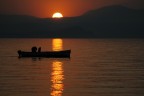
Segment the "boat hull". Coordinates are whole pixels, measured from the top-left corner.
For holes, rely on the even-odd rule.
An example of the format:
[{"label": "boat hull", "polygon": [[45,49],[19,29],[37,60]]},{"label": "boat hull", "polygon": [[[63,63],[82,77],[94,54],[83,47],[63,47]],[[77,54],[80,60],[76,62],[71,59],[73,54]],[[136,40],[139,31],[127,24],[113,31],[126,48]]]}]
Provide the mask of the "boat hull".
[{"label": "boat hull", "polygon": [[43,57],[56,58],[70,58],[70,56],[71,50],[55,51],[51,51],[43,52],[27,52],[19,50],[18,53],[19,57]]}]

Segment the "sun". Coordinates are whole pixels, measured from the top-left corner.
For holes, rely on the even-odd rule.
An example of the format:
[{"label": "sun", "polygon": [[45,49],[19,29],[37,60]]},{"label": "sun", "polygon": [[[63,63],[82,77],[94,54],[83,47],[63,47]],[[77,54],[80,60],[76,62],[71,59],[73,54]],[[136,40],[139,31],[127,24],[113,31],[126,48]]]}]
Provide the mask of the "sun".
[{"label": "sun", "polygon": [[53,14],[52,17],[53,18],[62,18],[63,16],[61,13],[57,12]]}]

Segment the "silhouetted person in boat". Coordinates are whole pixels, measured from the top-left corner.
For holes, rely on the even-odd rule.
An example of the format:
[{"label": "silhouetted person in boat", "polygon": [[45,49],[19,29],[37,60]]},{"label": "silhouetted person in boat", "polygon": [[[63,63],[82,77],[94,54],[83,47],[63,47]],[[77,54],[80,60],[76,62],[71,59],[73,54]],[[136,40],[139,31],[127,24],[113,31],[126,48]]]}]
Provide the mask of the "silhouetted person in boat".
[{"label": "silhouetted person in boat", "polygon": [[36,48],[35,46],[31,48],[32,52],[37,52],[37,46]]},{"label": "silhouetted person in boat", "polygon": [[41,52],[41,47],[39,47],[38,50],[38,52]]}]

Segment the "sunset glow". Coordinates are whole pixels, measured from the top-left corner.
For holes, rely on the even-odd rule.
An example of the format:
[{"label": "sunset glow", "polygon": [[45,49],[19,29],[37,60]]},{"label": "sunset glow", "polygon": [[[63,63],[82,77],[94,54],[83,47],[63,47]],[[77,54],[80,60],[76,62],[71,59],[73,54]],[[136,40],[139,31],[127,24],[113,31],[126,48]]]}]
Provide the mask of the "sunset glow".
[{"label": "sunset glow", "polygon": [[57,12],[53,14],[52,18],[62,18],[63,16],[61,13]]},{"label": "sunset glow", "polygon": [[63,17],[72,17],[79,16],[83,14],[88,11],[98,9],[106,6],[115,5],[120,5],[132,8],[144,8],[144,4],[143,0],[84,0],[86,1],[82,0],[0,0],[0,12],[1,14],[5,13],[10,14],[17,14],[24,15],[22,14],[33,16],[39,17],[43,18],[52,17],[53,14],[58,11],[63,13],[61,14],[65,16]]}]

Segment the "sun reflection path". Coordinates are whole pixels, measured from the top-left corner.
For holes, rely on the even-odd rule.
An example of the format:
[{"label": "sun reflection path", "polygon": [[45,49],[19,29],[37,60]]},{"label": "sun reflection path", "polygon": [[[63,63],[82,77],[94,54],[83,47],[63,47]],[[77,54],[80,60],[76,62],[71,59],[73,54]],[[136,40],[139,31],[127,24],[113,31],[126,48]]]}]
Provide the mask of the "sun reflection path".
[{"label": "sun reflection path", "polygon": [[64,88],[63,80],[64,78],[63,71],[64,73],[63,68],[63,63],[59,61],[53,61],[52,66],[51,81],[52,82],[51,89],[51,96],[62,96],[62,95]]},{"label": "sun reflection path", "polygon": [[52,50],[54,51],[58,51],[63,50],[63,43],[62,39],[53,39],[52,42]]},{"label": "sun reflection path", "polygon": [[[64,74],[63,67],[63,62],[57,60],[52,62],[52,66],[51,81],[52,82],[51,89],[51,96],[62,96],[62,94],[64,89],[63,78],[64,80],[64,76],[63,72]],[[58,51],[63,50],[63,43],[62,39],[53,39],[52,42],[52,50],[54,51]]]}]

